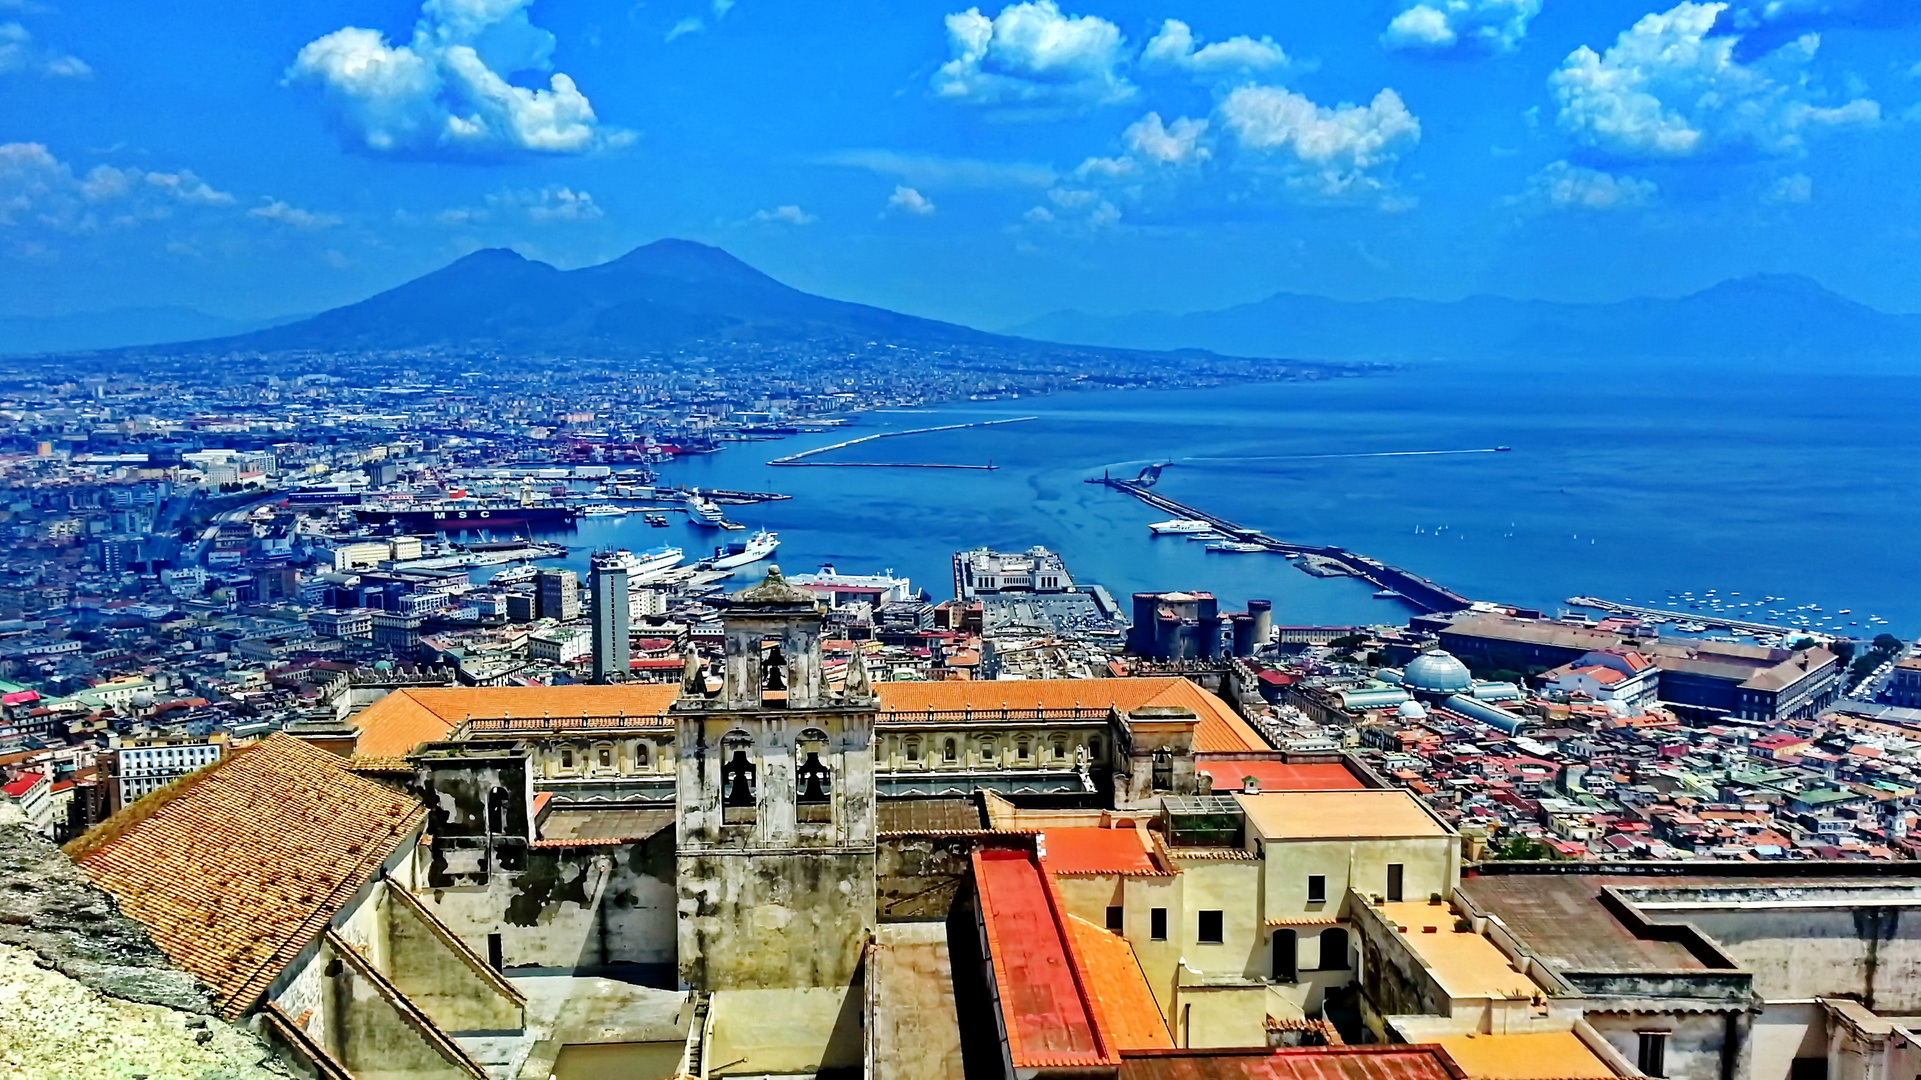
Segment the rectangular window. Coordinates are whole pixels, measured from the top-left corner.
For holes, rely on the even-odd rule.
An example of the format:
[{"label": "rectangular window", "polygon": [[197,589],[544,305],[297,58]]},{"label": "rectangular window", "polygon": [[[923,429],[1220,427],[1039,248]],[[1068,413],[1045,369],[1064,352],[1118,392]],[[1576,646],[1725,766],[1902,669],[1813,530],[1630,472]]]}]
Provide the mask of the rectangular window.
[{"label": "rectangular window", "polygon": [[1124,910],[1122,906],[1107,906],[1106,911],[1106,929],[1119,934],[1123,929]]},{"label": "rectangular window", "polygon": [[1163,941],[1167,939],[1168,919],[1168,910],[1164,908],[1153,908],[1150,912],[1150,939],[1158,941]]},{"label": "rectangular window", "polygon": [[1224,941],[1223,922],[1223,912],[1219,910],[1203,910],[1198,913],[1197,942],[1204,944],[1220,944]]},{"label": "rectangular window", "polygon": [[1326,877],[1322,875],[1310,875],[1307,879],[1307,903],[1317,904],[1326,902]]},{"label": "rectangular window", "polygon": [[1670,1033],[1665,1031],[1644,1031],[1638,1033],[1639,1044],[1637,1065],[1641,1072],[1650,1077],[1665,1077],[1665,1050]]},{"label": "rectangular window", "polygon": [[1401,902],[1404,898],[1404,864],[1387,864],[1387,901],[1392,902]]},{"label": "rectangular window", "polygon": [[488,960],[489,966],[498,971],[503,969],[504,958],[503,939],[501,933],[489,933],[487,937]]}]

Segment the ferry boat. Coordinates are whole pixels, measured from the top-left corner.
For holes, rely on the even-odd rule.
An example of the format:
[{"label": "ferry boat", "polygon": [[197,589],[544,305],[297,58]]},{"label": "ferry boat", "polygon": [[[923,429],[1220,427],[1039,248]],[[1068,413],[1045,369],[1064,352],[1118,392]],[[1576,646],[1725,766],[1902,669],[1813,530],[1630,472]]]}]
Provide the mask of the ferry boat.
[{"label": "ferry boat", "polygon": [[391,522],[404,531],[443,531],[471,529],[487,526],[523,525],[532,527],[565,525],[575,520],[576,512],[572,507],[549,503],[522,503],[503,500],[471,500],[462,499],[428,503],[386,503],[364,504],[351,509],[362,524],[383,524]]},{"label": "ferry boat", "polygon": [[1267,550],[1266,546],[1256,543],[1233,541],[1224,541],[1207,544],[1205,550],[1210,552],[1233,553],[1250,553],[1263,552]]},{"label": "ferry boat", "polygon": [[690,518],[695,524],[711,527],[720,527],[725,520],[725,512],[720,506],[700,496],[697,491],[688,495],[687,500]]},{"label": "ferry boat", "polygon": [[638,588],[654,582],[683,561],[684,553],[680,547],[667,546],[661,548],[630,555],[628,570],[630,589]]},{"label": "ferry boat", "polygon": [[668,522],[664,514],[656,513],[645,514],[644,520],[648,526],[656,528],[663,528],[668,527]]},{"label": "ferry boat", "polygon": [[1173,535],[1210,532],[1214,528],[1209,522],[1195,519],[1174,519],[1167,521],[1153,523],[1148,526],[1152,532],[1158,535]]},{"label": "ferry boat", "polygon": [[582,508],[579,513],[584,517],[623,516],[629,512],[626,508],[612,504],[592,504]]},{"label": "ferry boat", "polygon": [[721,548],[717,548],[711,566],[717,570],[730,570],[762,560],[771,555],[779,545],[778,535],[765,529],[757,530],[746,542],[733,542]]},{"label": "ferry boat", "polygon": [[538,575],[538,569],[529,563],[503,570],[489,579],[488,585],[493,586],[513,585],[533,580]]}]

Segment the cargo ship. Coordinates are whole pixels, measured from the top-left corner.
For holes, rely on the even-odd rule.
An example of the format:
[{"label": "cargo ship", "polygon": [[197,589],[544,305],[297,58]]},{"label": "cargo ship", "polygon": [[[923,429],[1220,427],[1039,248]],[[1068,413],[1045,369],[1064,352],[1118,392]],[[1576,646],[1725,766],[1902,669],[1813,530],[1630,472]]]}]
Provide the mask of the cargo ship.
[{"label": "cargo ship", "polygon": [[404,531],[454,531],[496,526],[526,526],[533,529],[571,525],[577,514],[573,507],[541,503],[524,504],[507,501],[460,500],[428,503],[363,504],[352,509],[358,520],[369,525],[395,524]]}]

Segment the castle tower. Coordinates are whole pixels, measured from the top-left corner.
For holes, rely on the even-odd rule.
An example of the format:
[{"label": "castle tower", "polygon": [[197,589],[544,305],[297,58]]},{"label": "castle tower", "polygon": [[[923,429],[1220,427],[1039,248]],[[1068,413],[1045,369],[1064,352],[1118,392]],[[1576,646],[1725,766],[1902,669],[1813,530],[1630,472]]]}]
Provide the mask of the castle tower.
[{"label": "castle tower", "polygon": [[789,586],[773,566],[764,582],[728,596],[723,614],[724,646],[720,688],[710,694],[705,673],[690,653],[680,698],[674,706],[678,742],[677,827],[678,946],[681,983],[695,990],[848,986],[852,981],[876,915],[873,739],[876,705],[858,658],[840,692],[829,689],[819,657],[823,614],[813,594]]}]

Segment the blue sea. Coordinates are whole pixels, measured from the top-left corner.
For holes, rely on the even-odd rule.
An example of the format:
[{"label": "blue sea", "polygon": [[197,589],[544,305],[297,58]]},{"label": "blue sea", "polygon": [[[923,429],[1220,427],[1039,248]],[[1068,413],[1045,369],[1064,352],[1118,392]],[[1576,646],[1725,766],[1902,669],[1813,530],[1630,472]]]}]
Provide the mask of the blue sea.
[{"label": "blue sea", "polygon": [[[1544,370],[1414,367],[1363,377],[1170,391],[1093,392],[863,414],[848,430],[729,447],[663,467],[663,482],[792,494],[788,501],[730,509],[736,521],[780,532],[779,564],[791,574],[829,564],[851,574],[893,569],[941,599],[952,595],[950,556],[960,548],[1046,546],[1063,554],[1077,579],[1102,584],[1124,603],[1132,590],[1209,590],[1229,605],[1271,598],[1277,623],[1340,624],[1405,620],[1409,609],[1353,579],[1313,579],[1277,555],[1207,553],[1201,543],[1151,535],[1145,526],[1168,515],[1084,479],[1167,461],[1161,492],[1283,539],[1339,545],[1401,565],[1472,597],[1556,611],[1574,594],[1667,606],[1670,592],[1715,590],[1733,603],[1785,596],[1772,610],[1817,603],[1836,630],[1869,636],[1884,629],[1906,638],[1921,630],[1921,590],[1913,559],[1921,527],[1921,377],[1712,372],[1625,365]],[[1028,416],[1033,422],[883,439],[823,455],[819,460],[994,463],[994,471],[768,467],[769,459],[879,431]],[[686,525],[677,514],[670,529],[647,528],[639,518],[582,520],[572,538],[577,569],[593,547],[679,545],[698,558],[724,535]]]}]

